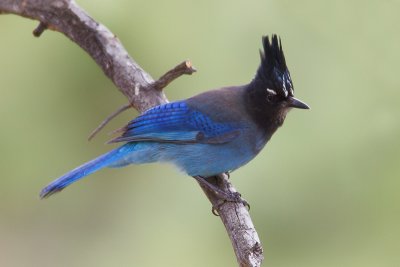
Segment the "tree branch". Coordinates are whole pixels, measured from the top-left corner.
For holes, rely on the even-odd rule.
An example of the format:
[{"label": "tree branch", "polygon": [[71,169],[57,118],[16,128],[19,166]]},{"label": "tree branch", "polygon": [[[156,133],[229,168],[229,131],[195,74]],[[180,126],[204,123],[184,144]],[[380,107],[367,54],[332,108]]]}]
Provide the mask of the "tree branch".
[{"label": "tree branch", "polygon": [[45,23],[41,22],[40,22],[38,26],[36,26],[38,27],[34,29],[33,34],[36,37],[40,37],[42,33],[46,30],[48,26]]},{"label": "tree branch", "polygon": [[111,114],[104,120],[102,122],[97,128],[92,131],[88,138],[89,141],[94,138],[97,134],[99,132],[114,118],[123,112],[127,110],[132,107],[130,103],[122,106],[117,110],[113,113]]},{"label": "tree branch", "polygon": [[[190,74],[195,71],[189,63],[185,62],[168,72],[157,81],[153,80],[129,55],[116,36],[101,24],[95,21],[72,0],[0,0],[0,14],[10,13],[40,21],[39,25],[34,31],[34,35],[39,36],[47,29],[54,30],[62,33],[86,51],[96,62],[105,74],[128,99],[129,104],[141,113],[151,107],[168,102],[162,90],[166,86],[173,80],[183,74]],[[246,208],[240,203],[227,202],[221,204],[221,199],[203,187],[205,193],[214,207],[217,207],[217,211],[230,237],[239,265],[243,267],[252,266],[260,266],[263,259],[263,253],[259,238]],[[224,179],[215,179],[214,183],[222,190],[226,192],[235,192],[236,190],[227,178],[223,175]]]},{"label": "tree branch", "polygon": [[190,75],[197,71],[192,65],[193,64],[189,61],[184,61],[178,65],[174,68],[170,70],[162,76],[156,81],[152,84],[155,90],[161,90],[174,80],[184,74]]},{"label": "tree branch", "polygon": [[[156,90],[161,90],[174,80],[182,75],[186,74],[190,75],[197,71],[192,65],[191,61],[184,61],[178,65],[174,68],[170,70],[158,79],[157,81],[153,82],[151,86]],[[89,136],[88,139],[89,141],[95,137],[110,121],[121,113],[133,106],[130,104],[126,104],[113,113],[108,116]],[[42,22],[34,32],[34,35],[37,36],[37,29],[43,30],[41,29]]]}]

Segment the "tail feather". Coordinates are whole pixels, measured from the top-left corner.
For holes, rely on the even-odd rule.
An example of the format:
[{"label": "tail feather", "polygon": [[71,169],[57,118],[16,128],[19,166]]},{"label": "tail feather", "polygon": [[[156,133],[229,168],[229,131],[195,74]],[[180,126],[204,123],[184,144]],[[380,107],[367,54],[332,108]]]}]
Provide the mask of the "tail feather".
[{"label": "tail feather", "polygon": [[108,166],[117,161],[127,153],[127,144],[103,155],[82,165],[67,173],[52,182],[44,188],[42,190],[40,194],[40,198],[46,198],[62,190],[69,185],[83,178],[88,175]]}]

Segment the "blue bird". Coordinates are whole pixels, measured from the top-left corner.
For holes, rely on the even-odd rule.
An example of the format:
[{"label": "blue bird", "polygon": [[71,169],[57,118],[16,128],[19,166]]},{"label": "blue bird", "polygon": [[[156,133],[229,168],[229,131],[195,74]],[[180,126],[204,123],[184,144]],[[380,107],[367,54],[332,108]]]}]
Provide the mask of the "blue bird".
[{"label": "blue bird", "polygon": [[287,113],[292,108],[308,109],[308,105],[293,97],[293,86],[289,71],[287,67],[280,39],[274,34],[270,40],[268,36],[262,37],[264,52],[260,52],[261,62],[254,79],[248,85],[221,88],[203,93],[185,100],[159,105],[148,110],[130,122],[122,128],[122,135],[110,141],[111,143],[124,142],[125,144],[65,174],[51,183],[42,190],[40,196],[44,198],[62,190],[72,183],[105,167],[121,167],[131,164],[137,164],[157,162],[167,162],[172,163],[189,175],[194,177],[200,181],[204,178],[235,170],[252,160],[262,149],[274,133],[283,123]]}]

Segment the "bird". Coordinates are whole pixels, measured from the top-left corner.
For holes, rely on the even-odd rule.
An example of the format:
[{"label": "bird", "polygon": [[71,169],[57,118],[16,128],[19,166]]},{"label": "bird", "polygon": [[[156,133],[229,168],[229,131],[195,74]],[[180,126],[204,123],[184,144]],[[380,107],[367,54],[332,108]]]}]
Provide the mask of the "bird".
[{"label": "bird", "polygon": [[294,97],[293,83],[286,62],[282,46],[281,38],[275,34],[267,36],[262,37],[263,50],[259,50],[261,61],[254,77],[248,84],[236,86],[225,87],[204,92],[184,100],[159,105],[149,109],[131,121],[124,127],[120,129],[120,135],[108,143],[123,143],[118,147],[66,173],[43,188],[40,194],[40,198],[46,198],[62,190],[71,184],[95,172],[107,167],[111,168],[122,167],[132,164],[139,164],[159,162],[166,162],[174,164],[183,172],[215,190],[206,180],[206,178],[233,171],[251,161],[265,146],[275,132],[283,123],[289,110],[293,108],[304,109],[309,109],[308,105]]}]

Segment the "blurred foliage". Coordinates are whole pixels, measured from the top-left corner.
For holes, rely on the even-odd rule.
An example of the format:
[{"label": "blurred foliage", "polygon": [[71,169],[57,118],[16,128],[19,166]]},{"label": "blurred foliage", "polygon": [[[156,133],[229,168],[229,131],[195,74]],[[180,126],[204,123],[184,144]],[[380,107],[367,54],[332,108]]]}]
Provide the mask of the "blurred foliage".
[{"label": "blurred foliage", "polygon": [[[314,267],[398,266],[400,259],[400,194],[400,142],[400,83],[397,74],[400,61],[399,0],[345,1],[288,0],[250,1],[149,1],[139,0],[98,1],[80,0],[80,4],[96,19],[110,28],[120,39],[137,62],[154,77],[158,77],[171,67],[185,59],[190,58],[199,71],[194,75],[180,78],[166,89],[170,100],[180,99],[220,86],[246,83],[252,78],[259,63],[258,51],[262,35],[276,33],[281,36],[297,96],[312,107],[311,111],[294,110],[289,114],[285,124],[256,159],[232,175],[233,182],[252,205],[251,213],[264,245],[266,258],[264,266],[285,267]],[[80,164],[110,149],[104,142],[110,137],[105,133],[123,125],[137,114],[130,110],[115,120],[89,144],[85,138],[107,115],[126,102],[124,98],[85,52],[61,34],[47,31],[37,40],[30,35],[38,22],[4,14],[0,18],[0,126],[0,147],[2,154],[0,158],[0,266],[236,266],[235,258],[228,238],[219,219],[211,215],[210,205],[194,181],[166,165],[148,165],[100,171],[48,200],[40,201],[38,195],[41,188],[53,179]]]}]

